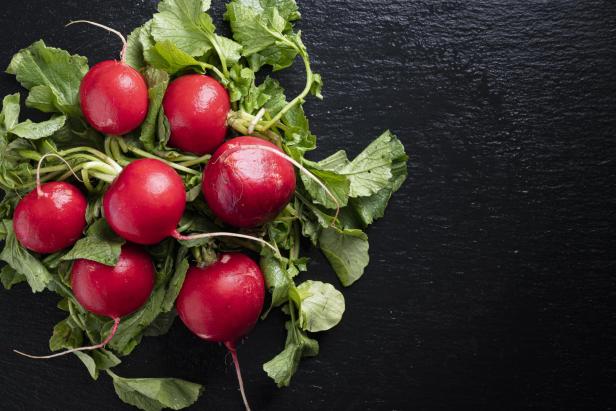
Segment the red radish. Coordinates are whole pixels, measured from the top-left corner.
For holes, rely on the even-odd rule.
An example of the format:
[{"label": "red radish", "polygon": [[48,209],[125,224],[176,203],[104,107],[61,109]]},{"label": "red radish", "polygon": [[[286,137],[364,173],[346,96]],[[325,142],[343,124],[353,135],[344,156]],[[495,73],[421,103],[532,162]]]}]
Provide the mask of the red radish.
[{"label": "red radish", "polygon": [[230,109],[230,101],[228,93],[220,83],[211,77],[199,74],[183,75],[173,81],[167,89],[163,101],[164,112],[169,121],[171,131],[169,142],[169,146],[200,155],[213,152],[223,141],[227,132],[226,120]]},{"label": "red radish", "polygon": [[74,262],[71,272],[71,287],[78,302],[87,310],[97,315],[118,319],[135,311],[145,303],[152,292],[155,276],[154,266],[150,257],[144,250],[135,245],[127,243],[122,248],[119,260],[116,266],[109,266],[90,260],[81,259]]},{"label": "red radish", "polygon": [[220,255],[215,263],[204,268],[190,267],[181,290],[176,301],[176,307],[181,320],[191,331],[204,340],[224,343],[232,355],[242,395],[246,409],[250,410],[244,390],[236,349],[236,342],[253,328],[263,308],[265,287],[263,275],[259,267],[252,259],[241,253],[226,253]]},{"label": "red radish", "polygon": [[272,151],[278,152],[283,155],[282,151],[273,144],[259,138],[245,136],[232,139],[223,144],[215,153],[204,170],[202,190],[207,203],[215,215],[226,223],[236,227],[254,227],[273,220],[290,200],[296,187],[296,178],[293,166],[288,160]]},{"label": "red radish", "polygon": [[36,189],[26,195],[16,206],[13,218],[13,230],[17,239],[21,245],[32,251],[45,254],[55,252],[70,246],[76,242],[81,236],[86,224],[85,216],[87,207],[87,200],[78,188],[71,184],[64,182],[52,182],[41,185],[40,173],[41,165],[47,157],[54,156],[64,162],[77,179],[81,181],[75,173],[68,162],[55,153],[49,153],[44,155],[39,159],[36,171]]},{"label": "red radish", "polygon": [[186,201],[185,187],[181,178],[173,168],[162,161],[153,159],[141,159],[132,162],[124,168],[105,193],[103,199],[103,205],[104,215],[111,228],[119,235],[128,241],[148,245],[154,244],[173,234],[184,212]]},{"label": "red radish", "polygon": [[71,273],[71,287],[78,302],[87,310],[97,315],[108,317],[114,320],[114,324],[110,333],[100,344],[72,349],[46,356],[34,356],[17,351],[16,353],[35,359],[47,359],[57,357],[78,351],[94,350],[104,347],[114,336],[118,328],[121,317],[131,314],[145,304],[153,289],[155,278],[155,270],[150,256],[140,247],[130,244],[125,244],[122,248],[118,263],[114,266],[109,266],[93,261],[82,259],[74,261]]},{"label": "red radish", "polygon": [[16,206],[13,219],[13,230],[18,241],[26,248],[32,251],[46,254],[55,252],[70,246],[76,242],[81,236],[86,224],[85,215],[88,201],[78,188],[67,182],[50,182],[39,186],[24,197]]},{"label": "red radish", "polygon": [[82,111],[88,123],[99,132],[114,135],[122,135],[134,130],[141,125],[147,114],[149,105],[148,92],[148,87],[144,78],[138,71],[125,63],[126,40],[122,34],[117,31],[100,24],[83,20],[79,20],[68,24],[81,23],[86,23],[101,27],[119,36],[124,44],[121,56],[121,61],[112,60],[102,61],[91,68],[82,80],[80,87],[80,103]]}]

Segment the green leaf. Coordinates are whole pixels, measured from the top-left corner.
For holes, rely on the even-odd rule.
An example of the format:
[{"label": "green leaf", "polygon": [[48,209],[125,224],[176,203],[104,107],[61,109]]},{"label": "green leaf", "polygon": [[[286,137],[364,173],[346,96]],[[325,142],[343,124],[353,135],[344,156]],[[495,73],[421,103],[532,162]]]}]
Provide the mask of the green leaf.
[{"label": "green leaf", "polygon": [[204,73],[207,65],[197,60],[189,54],[179,49],[174,43],[168,41],[158,42],[152,47],[145,52],[145,59],[151,66],[165,71],[171,75],[181,72],[190,70]]},{"label": "green leaf", "polygon": [[[389,149],[392,157],[391,170],[391,176],[388,186],[367,197],[351,198],[349,210],[343,210],[342,216],[342,220],[349,219],[353,222],[356,218],[360,222],[359,227],[365,227],[373,223],[374,220],[383,217],[386,207],[393,193],[399,189],[407,177],[407,156],[402,145],[398,139],[394,138],[390,140]],[[347,227],[356,226],[345,223]],[[354,214],[349,217],[349,213]]]},{"label": "green leaf", "polygon": [[268,311],[273,307],[279,306],[287,302],[289,290],[294,285],[288,274],[278,259],[271,256],[264,256],[261,258],[260,265],[266,281],[266,285],[272,294],[272,299],[271,306]]},{"label": "green leaf", "polygon": [[52,280],[52,276],[41,262],[24,248],[21,245],[17,240],[13,232],[11,220],[2,220],[3,230],[7,233],[4,248],[0,254],[0,258],[11,266],[17,272],[24,275],[33,292],[39,292],[44,290],[49,282]]},{"label": "green leaf", "polygon": [[178,259],[176,262],[176,268],[173,276],[169,282],[162,306],[163,312],[167,312],[173,309],[175,302],[183,284],[189,265],[187,258],[184,258],[186,252],[178,252]]},{"label": "green leaf", "polygon": [[144,52],[149,49],[154,45],[154,41],[150,35],[152,20],[150,20],[142,26],[137,28],[128,36],[126,54],[125,56],[127,64],[138,70],[145,67],[146,63],[144,57]]},{"label": "green leaf", "polygon": [[340,170],[340,173],[348,176],[351,182],[350,189],[350,197],[363,197],[372,195],[389,186],[392,176],[392,163],[396,154],[396,146],[401,145],[397,139],[390,131],[386,131],[361,152],[356,158]]},{"label": "green leaf", "polygon": [[49,341],[49,347],[51,351],[57,351],[63,349],[69,349],[79,347],[83,344],[83,335],[82,331],[78,326],[73,319],[70,317],[58,323],[54,326],[53,333]]},{"label": "green leaf", "polygon": [[241,54],[242,46],[238,43],[226,37],[214,34],[212,38],[213,38],[214,45],[218,52],[223,56],[224,56],[227,67],[232,66],[238,62],[242,56]]},{"label": "green leaf", "polygon": [[329,330],[339,323],[345,310],[345,303],[344,296],[330,284],[317,281],[308,280],[304,282],[297,287],[297,292],[300,298],[299,321],[300,327],[304,330],[314,332]]},{"label": "green leaf", "polygon": [[263,365],[264,370],[276,383],[280,387],[288,386],[292,377],[296,372],[302,357],[307,357],[316,356],[319,351],[319,346],[317,341],[308,337],[305,332],[293,326],[289,320],[285,325],[288,332],[284,350],[272,359]]},{"label": "green leaf", "polygon": [[10,131],[10,133],[22,138],[33,140],[35,140],[51,136],[63,127],[67,119],[65,115],[60,115],[49,120],[37,123],[32,122],[31,120],[27,120],[14,126]]},{"label": "green leaf", "polygon": [[169,41],[173,43],[182,50],[192,56],[201,56],[212,50],[212,46],[209,33],[213,33],[214,29],[211,19],[208,15],[203,13],[204,3],[200,0],[164,0],[160,2],[158,7],[159,13],[154,15],[151,30],[153,38],[158,42]]},{"label": "green leaf", "polygon": [[[148,301],[143,307],[133,314],[125,318],[121,321],[116,334],[109,345],[115,352],[122,356],[130,354],[135,347],[139,344],[143,335],[143,331],[155,320],[162,311],[162,306],[165,295],[165,288],[158,288],[153,292]],[[107,323],[102,333],[107,335],[112,325],[111,323]]]},{"label": "green leaf", "polygon": [[89,355],[84,352],[78,351],[77,351],[72,354],[74,354],[80,359],[85,366],[89,373],[92,378],[92,379],[97,380],[99,375],[98,368],[97,370],[96,364],[93,358]]},{"label": "green leaf", "polygon": [[5,289],[9,290],[15,285],[26,281],[26,277],[24,275],[20,274],[16,271],[9,265],[4,265],[0,271],[0,280]]},{"label": "green leaf", "polygon": [[93,379],[96,381],[99,375],[99,370],[108,370],[120,364],[122,361],[109,351],[102,349],[98,349],[87,353],[78,351],[74,353],[84,364]]},{"label": "green leaf", "polygon": [[148,337],[161,336],[167,334],[174,322],[177,315],[175,309],[170,311],[161,313],[144,331],[143,335]]},{"label": "green leaf", "polygon": [[35,108],[45,112],[59,112],[71,116],[81,116],[78,95],[81,80],[88,70],[88,63],[85,57],[70,54],[62,49],[47,47],[43,41],[39,40],[27,48],[20,51],[14,55],[7,69],[7,73],[15,75],[17,79],[23,86],[31,91],[26,103],[27,106]]},{"label": "green leaf", "polygon": [[289,67],[293,62],[298,53],[298,49],[294,46],[291,20],[296,20],[299,16],[295,2],[288,1],[252,0],[232,0],[226,7],[225,19],[229,21],[233,32],[234,39],[242,45],[242,55],[247,57],[252,71],[258,71],[262,66],[267,64],[272,66],[274,71]]},{"label": "green leaf", "polygon": [[[163,98],[169,82],[169,75],[165,72],[161,70],[149,67],[145,72],[145,76],[148,81],[150,102],[147,116],[142,125],[139,139],[148,151],[154,151],[155,149],[164,147],[168,138],[165,130],[162,130],[163,136],[160,135],[161,123],[165,119],[164,112],[162,105]],[[159,133],[159,138],[158,143],[156,137]]]},{"label": "green leaf", "polygon": [[4,134],[5,133],[14,128],[17,124],[20,111],[20,96],[19,92],[14,94],[5,96],[3,99],[2,110],[0,113],[0,133]]},{"label": "green leaf", "polygon": [[319,246],[344,286],[349,286],[359,279],[362,275],[369,261],[368,248],[369,250],[368,238],[366,234],[360,230],[354,229],[350,229],[340,230],[332,228],[326,228],[321,231],[319,238]]},{"label": "green leaf", "polygon": [[[337,200],[340,207],[346,206],[349,200],[350,186],[350,182],[347,176],[335,172],[320,168],[318,163],[315,163],[304,160],[306,168],[323,183],[324,183]],[[323,188],[312,179],[303,173],[301,173],[301,179],[304,187],[311,197],[314,202],[330,209],[336,209],[336,204]]]},{"label": "green leaf", "polygon": [[68,260],[85,259],[95,261],[110,266],[115,266],[118,262],[122,247],[126,241],[115,234],[108,225],[104,219],[99,219],[88,228],[87,236],[77,241],[73,247],[67,254],[62,257],[62,260]]},{"label": "green leaf", "polygon": [[109,373],[112,377],[115,390],[121,400],[142,410],[147,411],[159,411],[165,408],[170,408],[174,410],[179,410],[194,404],[202,393],[203,389],[201,385],[178,379],[168,378],[123,378],[113,373]]},{"label": "green leaf", "polygon": [[392,194],[392,190],[389,188],[385,188],[368,197],[364,197],[354,198],[350,200],[350,205],[349,209],[353,210],[355,215],[361,223],[361,226],[365,227],[373,223],[374,219],[382,218],[389,200]]}]

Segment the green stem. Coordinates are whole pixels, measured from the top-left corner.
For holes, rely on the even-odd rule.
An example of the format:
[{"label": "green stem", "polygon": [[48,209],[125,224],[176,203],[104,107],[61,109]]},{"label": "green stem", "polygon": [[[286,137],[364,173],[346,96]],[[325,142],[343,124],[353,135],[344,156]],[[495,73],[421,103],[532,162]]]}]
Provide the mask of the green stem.
[{"label": "green stem", "polygon": [[190,160],[179,163],[179,165],[186,167],[189,167],[200,164],[205,163],[211,158],[211,154],[207,154],[200,157]]},{"label": "green stem", "polygon": [[131,162],[122,154],[118,137],[107,137],[105,144],[109,138],[109,147],[111,151],[111,157],[115,159],[120,165],[125,166]]},{"label": "green stem", "polygon": [[293,235],[292,240],[293,238],[293,243],[290,251],[289,258],[291,261],[295,260],[299,257],[300,247],[300,237],[299,226],[297,222],[293,222],[292,225]]},{"label": "green stem", "polygon": [[77,147],[61,151],[57,153],[59,155],[63,157],[75,153],[86,152],[91,154],[106,163],[113,167],[118,174],[122,171],[122,167],[110,157],[103,153],[98,150],[88,147],[83,146],[81,147]]},{"label": "green stem", "polygon": [[[234,112],[229,115],[227,120],[227,124],[232,128],[239,133],[243,135],[249,135],[248,128],[249,123],[250,125],[250,120],[246,118],[247,117],[242,118],[244,114],[250,115],[244,112]],[[255,128],[256,134],[261,137],[275,144],[279,147],[281,147],[282,141],[282,137],[271,130],[268,130],[265,126],[260,124],[260,121]],[[241,114],[238,118],[237,114]]]},{"label": "green stem", "polygon": [[[221,63],[223,71],[224,76],[221,76],[221,78],[225,79],[225,80],[229,78],[229,73],[227,68],[226,59],[222,52],[219,44],[217,39],[216,39],[215,35],[214,35],[209,38],[209,39],[217,53]],[[214,71],[218,71],[218,75],[220,76],[220,72],[216,68],[212,66],[210,69]]]},{"label": "green stem", "polygon": [[290,110],[295,106],[303,101],[305,97],[309,94],[313,81],[314,77],[308,56],[305,50],[299,47],[285,37],[280,35],[276,32],[270,31],[271,34],[297,51],[304,63],[306,74],[306,84],[304,90],[290,102],[268,122],[265,124],[264,129],[267,130],[273,126]]},{"label": "green stem", "polygon": [[174,163],[161,158],[155,155],[149,153],[145,151],[129,145],[128,150],[137,155],[141,157],[155,159],[161,161],[174,168],[180,171],[184,172],[188,174],[198,175],[201,174],[197,171]]}]

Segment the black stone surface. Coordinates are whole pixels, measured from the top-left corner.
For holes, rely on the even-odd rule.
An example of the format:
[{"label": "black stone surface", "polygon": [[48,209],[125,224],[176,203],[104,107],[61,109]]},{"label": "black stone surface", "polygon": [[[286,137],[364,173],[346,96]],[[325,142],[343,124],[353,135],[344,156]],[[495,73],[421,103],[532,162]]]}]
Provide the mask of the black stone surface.
[{"label": "black stone surface", "polygon": [[[337,329],[319,336],[321,355],[303,362],[290,387],[279,391],[261,369],[261,364],[281,350],[284,338],[282,316],[275,315],[259,325],[238,349],[249,395],[255,410],[431,410],[614,409],[616,372],[614,314],[616,259],[614,253],[616,149],[616,3],[607,1],[533,0],[529,1],[299,0],[304,19],[299,25],[318,70],[325,80],[324,102],[310,101],[306,106],[319,139],[318,158],[345,147],[353,156],[387,127],[399,135],[410,155],[410,178],[392,201],[385,218],[369,229],[371,262],[363,280],[345,291],[348,311]],[[52,326],[63,317],[52,294],[33,295],[23,285],[0,293],[0,406],[1,410],[131,410],[117,399],[108,377],[94,382],[76,357],[39,362],[17,357],[10,349],[45,353]],[[38,39],[89,57],[92,62],[116,57],[120,45],[114,37],[90,27],[62,27],[69,19],[86,18],[108,24],[126,33],[152,16],[157,1],[89,0],[12,0],[3,2],[0,17],[0,64],[7,66],[12,53]],[[117,371],[126,376],[173,376],[204,383],[207,391],[193,410],[242,409],[232,365],[223,347],[201,342],[177,322],[167,337],[146,339]],[[311,276],[337,281],[321,256],[311,251]],[[288,89],[300,91],[303,81],[301,65],[278,76]],[[0,75],[1,95],[20,90],[12,76]],[[213,0],[215,13],[220,18],[224,3]]]}]

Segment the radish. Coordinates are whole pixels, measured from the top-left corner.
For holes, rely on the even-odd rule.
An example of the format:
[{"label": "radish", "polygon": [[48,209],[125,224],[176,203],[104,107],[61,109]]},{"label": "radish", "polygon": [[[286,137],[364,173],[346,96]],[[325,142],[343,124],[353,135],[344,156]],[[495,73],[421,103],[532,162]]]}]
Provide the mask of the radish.
[{"label": "radish", "polygon": [[82,259],[74,261],[71,273],[71,287],[78,302],[87,310],[97,315],[111,318],[119,322],[119,318],[130,314],[138,309],[146,302],[152,291],[155,277],[154,265],[148,253],[136,245],[127,243],[122,248],[118,263],[113,267],[89,260]]},{"label": "radish", "polygon": [[236,350],[236,342],[254,327],[263,308],[265,287],[263,275],[259,267],[252,259],[241,253],[226,253],[220,255],[216,262],[204,268],[192,267],[188,271],[181,290],[176,301],[176,308],[183,323],[197,336],[207,341],[224,343],[232,355],[243,400],[247,410],[250,409],[245,393]]},{"label": "radish", "polygon": [[320,186],[336,205],[336,213],[332,221],[332,226],[338,218],[340,207],[339,202],[326,185],[299,163],[287,155],[275,145],[260,138],[248,136],[241,136],[227,141],[215,152],[204,170],[202,189],[206,201],[214,214],[227,224],[242,228],[254,227],[271,221],[278,215],[290,200],[296,187],[296,180],[293,165]]},{"label": "radish", "polygon": [[105,347],[111,340],[117,331],[121,318],[132,313],[145,304],[153,289],[155,278],[154,266],[150,257],[144,250],[137,246],[127,243],[122,248],[118,263],[112,267],[93,261],[82,259],[74,261],[71,271],[71,286],[76,299],[83,308],[94,314],[111,318],[114,322],[111,332],[100,344],[72,349],[46,356],[34,356],[14,350],[17,353],[35,359],[47,359],[57,357],[78,351],[94,350]]},{"label": "radish", "polygon": [[22,198],[16,206],[13,218],[13,230],[17,239],[21,245],[32,251],[45,254],[56,252],[74,244],[81,236],[86,224],[85,216],[87,207],[87,200],[78,188],[67,182],[51,182],[40,185],[40,170],[42,162],[49,156],[55,156],[64,161],[70,169],[70,165],[58,155],[50,153],[42,156],[38,163],[36,174],[36,189],[32,191]]},{"label": "radish", "polygon": [[126,40],[120,32],[100,24],[84,20],[79,20],[67,24],[84,23],[91,24],[109,31],[119,36],[123,43],[120,61],[112,60],[103,61],[93,66],[83,78],[80,87],[80,103],[82,111],[87,121],[93,128],[102,133],[114,135],[122,135],[134,130],[142,124],[147,114],[149,105],[148,92],[148,87],[144,78],[140,73],[125,62],[125,56],[127,44]]},{"label": "radish", "polygon": [[211,77],[199,74],[191,74],[179,77],[170,84],[166,91],[163,101],[163,108],[170,125],[170,133],[169,146],[200,155],[213,152],[223,141],[227,132],[227,116],[230,110],[230,98],[224,87],[217,81]]},{"label": "radish", "polygon": [[[204,170],[202,190],[207,203],[215,215],[228,224],[237,227],[254,227],[273,220],[290,200],[296,187],[296,179],[293,165],[284,158],[273,153],[275,151],[282,153],[280,149],[273,144],[259,138],[246,136],[235,138],[224,143],[215,153]],[[264,148],[272,150],[267,152]]]},{"label": "radish", "polygon": [[103,205],[104,215],[111,228],[120,236],[129,241],[147,245],[155,244],[172,235],[184,212],[186,201],[185,187],[181,178],[173,168],[162,161],[154,159],[139,159],[127,165],[107,190],[103,197]]}]

